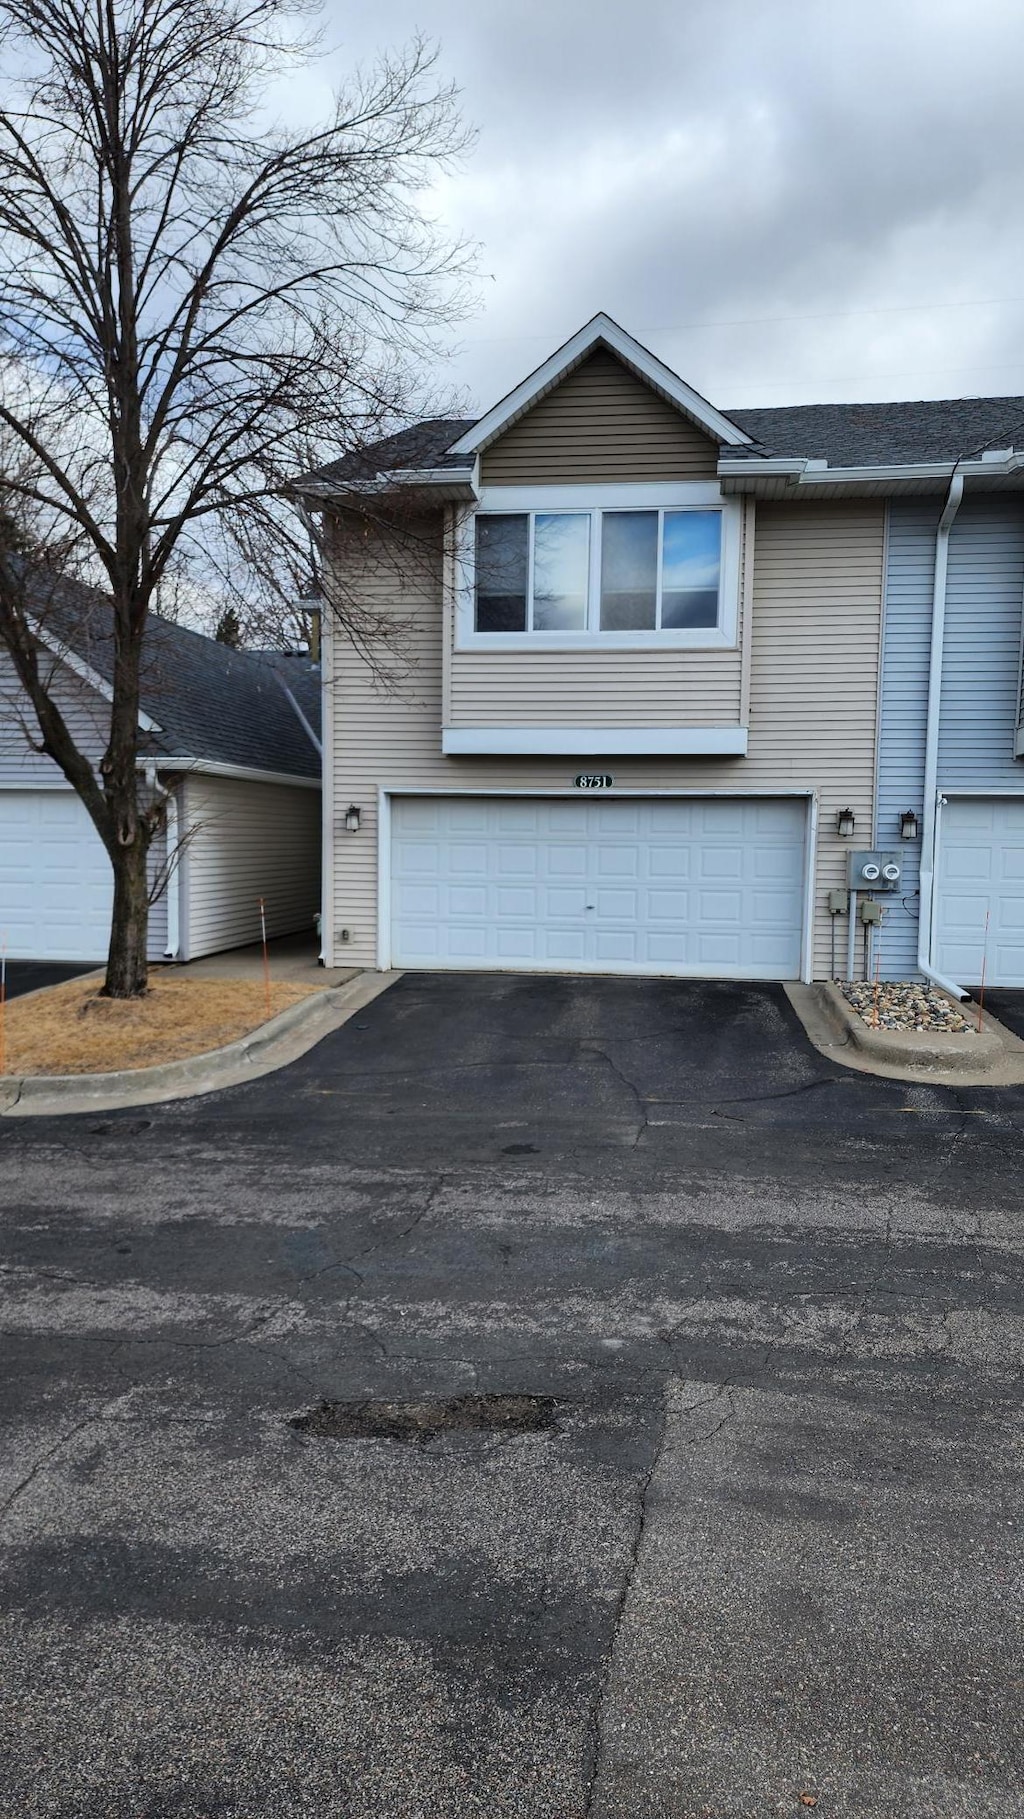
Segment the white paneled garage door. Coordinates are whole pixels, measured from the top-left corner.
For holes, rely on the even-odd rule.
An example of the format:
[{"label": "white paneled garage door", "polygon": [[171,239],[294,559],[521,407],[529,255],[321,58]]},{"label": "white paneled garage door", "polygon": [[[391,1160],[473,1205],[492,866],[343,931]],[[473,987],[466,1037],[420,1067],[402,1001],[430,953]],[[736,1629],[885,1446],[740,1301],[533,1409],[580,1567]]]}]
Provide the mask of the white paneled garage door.
[{"label": "white paneled garage door", "polygon": [[988,915],[986,980],[991,984],[1024,987],[1024,802],[1024,798],[951,798],[941,812],[936,913],[936,969],[961,984],[980,983],[983,950],[986,946],[986,911]]},{"label": "white paneled garage door", "polygon": [[63,790],[0,790],[0,933],[12,958],[99,960],[107,953],[112,902],[112,876],[109,861],[84,807],[75,793]]},{"label": "white paneled garage door", "polygon": [[392,964],[404,967],[547,970],[772,979],[799,977],[804,897],[806,802],[780,799],[396,797],[392,807]]}]

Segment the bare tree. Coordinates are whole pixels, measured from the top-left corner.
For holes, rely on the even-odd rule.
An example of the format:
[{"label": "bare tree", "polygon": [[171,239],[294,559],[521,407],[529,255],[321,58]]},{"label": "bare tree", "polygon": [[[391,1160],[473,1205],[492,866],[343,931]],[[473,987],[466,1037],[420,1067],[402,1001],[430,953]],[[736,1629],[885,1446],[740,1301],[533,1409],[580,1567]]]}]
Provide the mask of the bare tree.
[{"label": "bare tree", "polygon": [[[296,35],[295,16],[316,9],[306,0],[0,0],[0,233],[0,634],[38,723],[38,744],[80,794],[114,867],[114,906],[105,990],[116,998],[146,989],[147,856],[161,813],[139,793],[138,742],[141,662],[147,613],[182,572],[262,585],[270,573],[293,585],[310,553],[281,489],[299,471],[342,456],[430,406],[421,377],[464,304],[465,254],[427,219],[420,192],[466,144],[452,91],[436,81],[433,53],[420,42],[353,77],[318,130],[291,133],[268,121],[268,87],[318,53],[316,38]],[[41,659],[38,576],[70,565],[109,595],[114,667],[108,739],[98,773],[76,744]],[[357,640],[371,635],[356,605],[338,604]]]}]

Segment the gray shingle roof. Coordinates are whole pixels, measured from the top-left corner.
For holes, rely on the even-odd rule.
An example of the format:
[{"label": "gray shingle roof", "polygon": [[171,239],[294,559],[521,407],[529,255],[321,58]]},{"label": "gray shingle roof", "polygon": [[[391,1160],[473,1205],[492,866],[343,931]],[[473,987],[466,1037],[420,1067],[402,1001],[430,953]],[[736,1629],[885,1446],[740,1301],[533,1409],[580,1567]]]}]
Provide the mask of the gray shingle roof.
[{"label": "gray shingle roof", "polygon": [[304,481],[335,481],[370,478],[393,469],[463,467],[471,465],[470,458],[450,454],[450,445],[474,426],[475,419],[433,418],[410,426],[392,435],[303,476]]},{"label": "gray shingle roof", "polygon": [[[320,728],[320,670],[306,658],[277,652],[255,653],[236,650],[150,613],[144,636],[141,677],[142,708],[161,730],[141,736],[142,754],[198,760],[305,777],[320,776],[320,758],[284,690],[284,681],[316,734]],[[39,594],[38,607],[44,636],[49,631],[109,683],[113,674],[113,645],[109,602],[100,591],[65,581]]]},{"label": "gray shingle roof", "polygon": [[[728,410],[725,414],[755,440],[755,448],[731,447],[724,451],[731,459],[769,454],[824,459],[833,467],[953,461],[962,456],[1024,442],[1024,397],[1007,397],[854,404],[832,404]],[[450,455],[450,445],[473,427],[473,419],[432,419],[413,426],[307,477],[331,481],[368,478],[392,470],[464,466],[466,457]]]},{"label": "gray shingle roof", "polygon": [[[880,403],[816,405],[733,410],[725,413],[760,445],[753,453],[768,453],[828,460],[830,467],[940,462],[1024,442],[1024,397],[1003,397]],[[729,451],[731,457],[746,453],[742,448]]]}]

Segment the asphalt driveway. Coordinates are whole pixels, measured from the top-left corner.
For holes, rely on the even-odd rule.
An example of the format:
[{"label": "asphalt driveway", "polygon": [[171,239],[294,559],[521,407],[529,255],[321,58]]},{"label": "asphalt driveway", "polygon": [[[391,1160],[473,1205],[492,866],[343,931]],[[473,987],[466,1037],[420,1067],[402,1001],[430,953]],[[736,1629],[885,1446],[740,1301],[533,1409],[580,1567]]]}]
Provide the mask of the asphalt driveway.
[{"label": "asphalt driveway", "polygon": [[95,963],[53,962],[25,960],[8,960],[6,968],[6,997],[10,999],[81,976],[95,970]]},{"label": "asphalt driveway", "polygon": [[[836,1067],[812,1050],[780,989],[651,981],[409,975],[290,1069],[206,1099],[105,1116],[0,1122],[0,1194],[5,1270],[3,1761],[0,1811],[92,1819],[379,1819],[621,1819],[762,1819],[779,1814],[968,1816],[1024,1811],[1022,1668],[1021,1169],[1024,1090],[910,1088]],[[475,1427],[425,1438],[323,1437],[289,1422],[323,1400],[397,1404],[501,1393],[541,1397],[550,1417],[529,1432]]]}]

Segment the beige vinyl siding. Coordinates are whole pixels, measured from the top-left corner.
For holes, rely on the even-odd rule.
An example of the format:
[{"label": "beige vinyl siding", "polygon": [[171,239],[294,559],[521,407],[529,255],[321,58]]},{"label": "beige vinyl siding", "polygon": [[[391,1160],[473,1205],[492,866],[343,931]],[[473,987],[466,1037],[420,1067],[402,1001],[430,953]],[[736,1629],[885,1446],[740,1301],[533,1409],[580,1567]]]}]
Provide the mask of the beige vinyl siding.
[{"label": "beige vinyl siding", "polygon": [[740,656],[738,651],[680,651],[556,653],[453,653],[450,726],[588,725],[668,727],[739,724],[740,690]]},{"label": "beige vinyl siding", "polygon": [[313,789],[192,774],[184,780],[182,825],[187,831],[183,862],[186,900],[182,931],[183,958],[192,958],[260,940],[259,897],[266,900],[267,932],[272,937],[309,929],[311,936],[319,901],[320,863],[320,793]]},{"label": "beige vinyl siding", "polygon": [[715,479],[719,445],[607,351],[596,350],[492,444],[481,456],[482,484],[526,484]]},{"label": "beige vinyl siding", "polygon": [[[836,811],[849,804],[866,836],[871,827],[885,508],[874,501],[836,505],[770,505],[757,511],[752,596],[749,756],[745,759],[617,758],[609,765],[600,751],[572,758],[444,758],[441,752],[443,639],[440,530],[432,553],[424,553],[417,574],[365,556],[361,583],[353,572],[353,550],[348,550],[347,585],[372,608],[407,621],[407,685],[390,693],[376,684],[365,662],[345,643],[334,650],[327,698],[335,732],[332,789],[334,929],[350,928],[351,942],[334,950],[335,960],[374,966],[377,953],[377,788],[511,791],[570,790],[577,769],[612,769],[617,787],[632,790],[818,791],[820,815],[815,877],[815,974],[828,976],[830,927],[824,894],[845,881],[845,845],[835,834]],[[361,806],[362,824],[357,834],[343,832],[344,810],[351,801]],[[562,657],[568,677],[577,658],[567,653]]]}]

